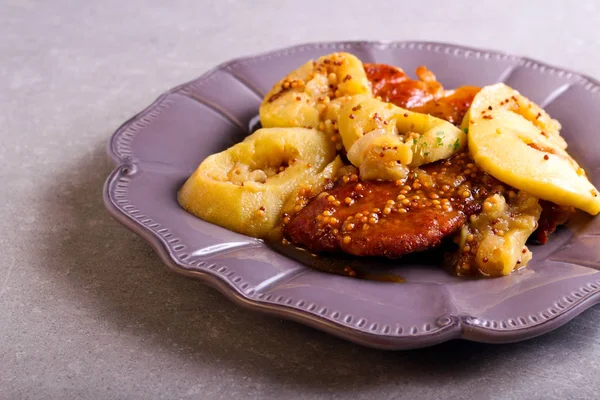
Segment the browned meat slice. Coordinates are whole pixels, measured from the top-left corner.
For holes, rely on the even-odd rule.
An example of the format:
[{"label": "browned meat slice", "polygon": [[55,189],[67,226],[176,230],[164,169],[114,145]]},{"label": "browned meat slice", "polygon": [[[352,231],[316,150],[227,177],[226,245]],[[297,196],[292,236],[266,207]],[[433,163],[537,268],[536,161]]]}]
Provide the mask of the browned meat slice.
[{"label": "browned meat slice", "polygon": [[545,201],[540,201],[540,205],[542,206],[542,213],[538,222],[539,224],[538,228],[531,238],[541,244],[546,244],[550,235],[555,232],[556,228],[561,225],[565,224],[574,212],[572,207],[561,206],[551,202]]},{"label": "browned meat slice", "polygon": [[419,80],[412,80],[399,68],[384,64],[365,64],[364,67],[368,78],[372,84],[372,90],[375,96],[380,96],[383,101],[390,102],[398,106],[418,112],[425,113],[447,120],[454,124],[460,124],[474,97],[480,88],[472,86],[465,86],[452,90],[444,90],[443,86],[437,81],[435,75],[425,67],[419,67],[416,72]]},{"label": "browned meat slice", "polygon": [[411,108],[421,106],[428,102],[444,95],[444,90],[441,84],[437,82],[434,75],[424,67],[419,67],[417,73],[420,79],[418,80],[412,80],[406,75],[402,69],[392,66],[384,64],[365,64],[364,67],[368,79],[371,81],[373,94],[381,97],[383,101],[390,102],[404,108]]},{"label": "browned meat slice", "polygon": [[[316,253],[342,251],[355,255],[375,255],[396,256],[427,249],[440,243],[441,239],[464,224],[466,216],[456,209],[438,210],[416,206],[403,213],[390,210],[389,214],[383,214],[388,199],[393,198],[398,189],[393,183],[375,182],[349,182],[340,185],[313,200],[300,214],[293,218],[285,227],[285,234],[292,243],[306,248]],[[329,196],[339,199],[355,199],[361,196],[360,201],[350,206],[337,207],[328,200]]]},{"label": "browned meat slice", "polygon": [[459,229],[465,222],[467,216],[480,211],[483,200],[492,193],[507,191],[506,187],[476,167],[465,152],[451,158],[416,169],[405,183],[372,181],[360,182],[355,175],[343,177],[334,188],[320,194],[298,213],[290,218],[283,231],[286,238],[295,245],[303,247],[315,253],[343,251],[354,255],[398,257],[412,252],[424,250],[438,245],[443,238]]},{"label": "browned meat slice", "polygon": [[373,64],[364,64],[364,68],[368,79],[371,83],[372,87],[372,91],[375,96],[380,96],[382,100],[390,102],[393,98],[399,103],[405,105],[410,102],[413,92],[412,88],[417,95],[412,100],[418,103],[422,102],[422,98],[425,91],[425,87],[418,87],[423,83],[416,81],[412,81],[401,68],[385,64]]}]

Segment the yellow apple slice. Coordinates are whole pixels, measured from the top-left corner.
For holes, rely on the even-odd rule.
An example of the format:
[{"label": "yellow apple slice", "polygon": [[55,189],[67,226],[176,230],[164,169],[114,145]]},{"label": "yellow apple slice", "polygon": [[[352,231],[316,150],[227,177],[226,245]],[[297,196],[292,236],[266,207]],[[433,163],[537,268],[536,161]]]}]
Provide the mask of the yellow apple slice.
[{"label": "yellow apple slice", "polygon": [[561,205],[577,207],[593,215],[600,213],[600,198],[597,190],[588,180],[584,171],[556,140],[541,134],[540,128],[523,116],[504,108],[493,109],[476,115],[477,111],[470,114],[468,141],[469,150],[475,162],[485,171],[506,184],[529,193],[534,196]]},{"label": "yellow apple slice", "polygon": [[390,134],[382,129],[376,129],[356,140],[347,153],[348,160],[354,165],[358,167],[360,176],[364,180],[406,180],[409,170],[406,165],[411,162],[412,156],[411,146],[403,142],[398,135]]},{"label": "yellow apple slice", "polygon": [[502,83],[498,83],[483,88],[474,98],[470,108],[463,121],[461,128],[469,128],[468,121],[472,118],[480,118],[485,112],[501,109],[507,110],[520,115],[539,129],[539,134],[544,136],[557,146],[563,149],[567,149],[567,144],[560,134],[561,125],[558,121],[550,117],[548,113],[539,106],[519,93],[518,91]]},{"label": "yellow apple slice", "polygon": [[[484,200],[482,213],[471,216],[468,221],[463,227],[458,238],[459,249],[455,256],[455,270],[458,275],[472,275],[476,273],[490,277],[496,277],[510,274],[514,270],[524,267],[530,261],[532,254],[526,245],[527,239],[537,228],[542,209],[537,198],[523,191],[518,191],[516,195],[504,197],[500,194],[493,194]],[[465,248],[471,251],[464,252]]]},{"label": "yellow apple slice", "polygon": [[309,61],[292,72],[274,86],[265,97],[259,109],[261,123],[263,127],[318,127],[328,103],[336,98],[356,94],[371,94],[371,89],[362,62],[355,56],[348,53],[341,52],[331,54],[321,57],[315,61]]},{"label": "yellow apple slice", "polygon": [[[425,114],[410,111],[365,95],[356,95],[337,100],[330,108],[337,110],[337,123],[344,147],[349,153],[353,153],[352,147],[360,140],[362,153],[368,146],[365,139],[370,138],[375,140],[374,145],[378,147],[386,147],[382,141],[381,134],[369,134],[375,131],[381,132],[396,137],[385,139],[390,142],[387,148],[397,148],[396,160],[404,166],[415,167],[449,157],[463,148],[467,144],[466,135],[463,131],[447,121]],[[360,167],[357,157],[353,162],[355,166]],[[385,158],[392,157],[385,154]]]},{"label": "yellow apple slice", "polygon": [[311,177],[319,174],[334,158],[336,154],[334,145],[323,133],[313,129],[295,128],[269,128],[258,130],[243,141],[224,151],[207,157],[185,183],[179,192],[178,199],[183,208],[205,220],[237,232],[260,238],[265,237],[280,221],[282,208],[287,199],[297,186]]}]

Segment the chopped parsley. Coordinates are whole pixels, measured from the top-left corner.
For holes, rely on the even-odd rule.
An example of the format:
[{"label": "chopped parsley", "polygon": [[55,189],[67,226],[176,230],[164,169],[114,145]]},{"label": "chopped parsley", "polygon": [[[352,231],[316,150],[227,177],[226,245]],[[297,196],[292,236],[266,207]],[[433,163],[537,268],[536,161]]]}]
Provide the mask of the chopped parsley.
[{"label": "chopped parsley", "polygon": [[443,131],[439,131],[435,134],[438,136],[443,136],[444,134],[444,132]]},{"label": "chopped parsley", "polygon": [[443,145],[443,138],[441,137],[436,137],[437,146],[440,147],[444,146]]},{"label": "chopped parsley", "polygon": [[458,150],[460,146],[459,139],[456,139],[456,140],[453,145],[453,149],[454,151]]},{"label": "chopped parsley", "polygon": [[417,143],[417,139],[415,139],[417,138],[413,139],[413,144],[416,145]]},{"label": "chopped parsley", "polygon": [[429,152],[425,152],[424,155],[425,156],[429,156],[430,153]]},{"label": "chopped parsley", "polygon": [[465,134],[468,134],[468,128],[464,128],[462,129]]}]

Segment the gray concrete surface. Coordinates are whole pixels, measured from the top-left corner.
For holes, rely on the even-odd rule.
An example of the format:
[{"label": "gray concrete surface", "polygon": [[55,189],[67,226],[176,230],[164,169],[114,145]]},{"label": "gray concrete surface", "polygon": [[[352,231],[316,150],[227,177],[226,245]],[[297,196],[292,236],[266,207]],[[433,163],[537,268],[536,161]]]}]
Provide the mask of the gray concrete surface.
[{"label": "gray concrete surface", "polygon": [[504,50],[600,76],[599,12],[596,1],[396,1],[392,2],[306,1],[74,1],[2,0],[0,10],[0,399],[82,398],[105,399],[229,399],[326,398],[391,399],[395,398],[554,399],[597,398],[600,387],[600,307],[592,308],[566,326],[546,336],[518,344],[495,346],[456,341],[425,350],[391,353],[358,347],[302,326],[240,310],[210,288],[167,272],[149,246],[108,217],[101,202],[101,186],[111,167],[105,156],[105,143],[115,128],[168,88],[195,77],[224,60],[301,42],[344,39],[416,39],[437,40]]}]

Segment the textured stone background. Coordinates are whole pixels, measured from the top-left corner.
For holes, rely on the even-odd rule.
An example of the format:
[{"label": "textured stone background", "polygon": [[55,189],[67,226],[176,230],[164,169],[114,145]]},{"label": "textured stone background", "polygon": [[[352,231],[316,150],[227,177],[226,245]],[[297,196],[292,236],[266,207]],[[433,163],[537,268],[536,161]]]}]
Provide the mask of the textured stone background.
[{"label": "textured stone background", "polygon": [[168,272],[150,248],[110,218],[101,203],[101,186],[112,167],[104,153],[109,135],[124,121],[170,87],[193,78],[225,60],[302,42],[344,39],[435,40],[498,49],[600,76],[599,12],[596,1],[393,1],[389,2],[329,1],[78,1],[3,0],[0,5],[0,231],[0,398],[88,398],[107,399],[194,398],[202,399],[259,398],[343,398],[372,399],[410,398],[543,399],[594,398],[600,387],[600,310],[596,306],[564,327],[539,339],[511,345],[494,346],[457,341],[424,350],[392,353],[358,347],[297,324],[257,315],[238,309],[213,290]]}]

